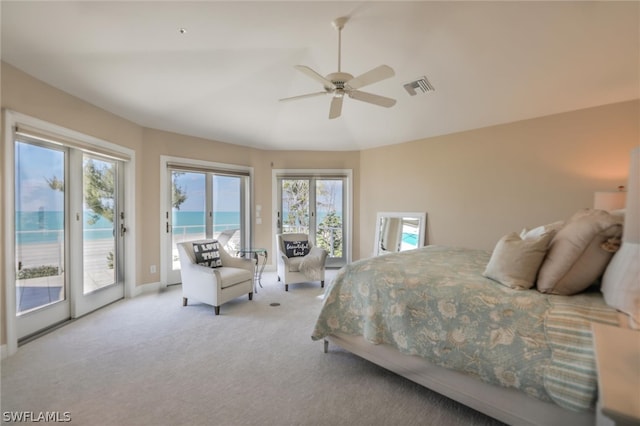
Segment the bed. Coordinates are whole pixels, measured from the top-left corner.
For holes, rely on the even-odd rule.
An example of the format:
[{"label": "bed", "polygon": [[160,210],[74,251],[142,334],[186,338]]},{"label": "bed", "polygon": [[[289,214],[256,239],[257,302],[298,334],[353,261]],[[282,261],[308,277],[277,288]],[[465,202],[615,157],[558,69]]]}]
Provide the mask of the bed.
[{"label": "bed", "polygon": [[[432,246],[360,260],[342,268],[326,290],[322,307],[311,338],[324,341],[326,353],[330,342],[435,391],[508,424],[585,425],[596,423],[597,381],[591,324],[598,323],[627,327],[637,327],[640,298],[638,261],[640,243],[638,178],[629,177],[627,206],[623,216],[586,208],[566,220],[503,237],[492,251]],[[640,149],[634,149],[630,176],[637,172]]]}]

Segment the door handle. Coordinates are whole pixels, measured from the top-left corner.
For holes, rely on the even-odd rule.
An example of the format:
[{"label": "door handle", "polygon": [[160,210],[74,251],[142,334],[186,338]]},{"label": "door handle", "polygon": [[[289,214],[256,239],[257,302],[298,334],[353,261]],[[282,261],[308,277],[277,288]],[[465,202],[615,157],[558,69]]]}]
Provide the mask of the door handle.
[{"label": "door handle", "polygon": [[120,233],[121,237],[124,236],[124,235],[127,230],[127,229],[122,223],[120,226]]}]

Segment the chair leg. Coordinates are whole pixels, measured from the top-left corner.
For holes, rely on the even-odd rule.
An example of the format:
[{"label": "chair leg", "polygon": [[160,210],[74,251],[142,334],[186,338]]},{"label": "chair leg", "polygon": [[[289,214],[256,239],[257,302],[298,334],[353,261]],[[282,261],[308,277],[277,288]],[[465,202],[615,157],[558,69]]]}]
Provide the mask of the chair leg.
[{"label": "chair leg", "polygon": [[321,280],[321,288],[324,288],[324,280]]},{"label": "chair leg", "polygon": [[186,306],[187,306],[187,300],[189,300],[185,297],[183,297],[183,304],[181,305]]},{"label": "chair leg", "polygon": [[253,292],[249,292],[251,293],[248,293],[248,297],[250,301],[251,300],[253,299]]},{"label": "chair leg", "polygon": [[285,284],[285,291],[288,291],[288,286],[289,285]]},{"label": "chair leg", "polygon": [[214,306],[214,309],[215,315],[219,315],[220,311],[220,306]]}]

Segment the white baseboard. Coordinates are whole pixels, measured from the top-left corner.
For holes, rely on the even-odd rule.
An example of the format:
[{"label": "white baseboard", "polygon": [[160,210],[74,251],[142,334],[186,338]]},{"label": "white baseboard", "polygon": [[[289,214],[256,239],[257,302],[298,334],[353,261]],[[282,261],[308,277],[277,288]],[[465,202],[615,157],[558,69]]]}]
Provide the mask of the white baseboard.
[{"label": "white baseboard", "polygon": [[144,294],[149,293],[156,292],[165,287],[164,286],[164,285],[159,282],[155,282],[151,283],[148,283],[141,285],[136,286],[133,291],[132,297],[135,297]]}]

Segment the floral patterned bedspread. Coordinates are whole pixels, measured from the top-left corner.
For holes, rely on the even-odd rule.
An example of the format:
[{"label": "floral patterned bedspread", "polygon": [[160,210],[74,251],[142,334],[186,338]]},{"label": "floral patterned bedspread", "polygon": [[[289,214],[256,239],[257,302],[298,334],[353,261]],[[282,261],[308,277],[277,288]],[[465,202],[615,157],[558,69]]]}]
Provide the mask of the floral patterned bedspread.
[{"label": "floral patterned bedspread", "polygon": [[[552,401],[574,410],[589,409],[594,405],[596,396],[596,376],[589,321],[617,323],[616,311],[605,305],[599,292],[568,297],[543,294],[533,290],[513,290],[481,276],[491,255],[485,251],[435,246],[429,246],[415,250],[360,260],[342,268],[326,290],[323,305],[312,335],[314,341],[335,333],[363,336],[371,344],[389,344],[405,354],[422,356],[437,365],[457,370],[489,383],[515,388],[544,401]],[[575,363],[573,353],[580,353],[580,363]],[[549,332],[547,322],[551,322],[554,332]]]}]

